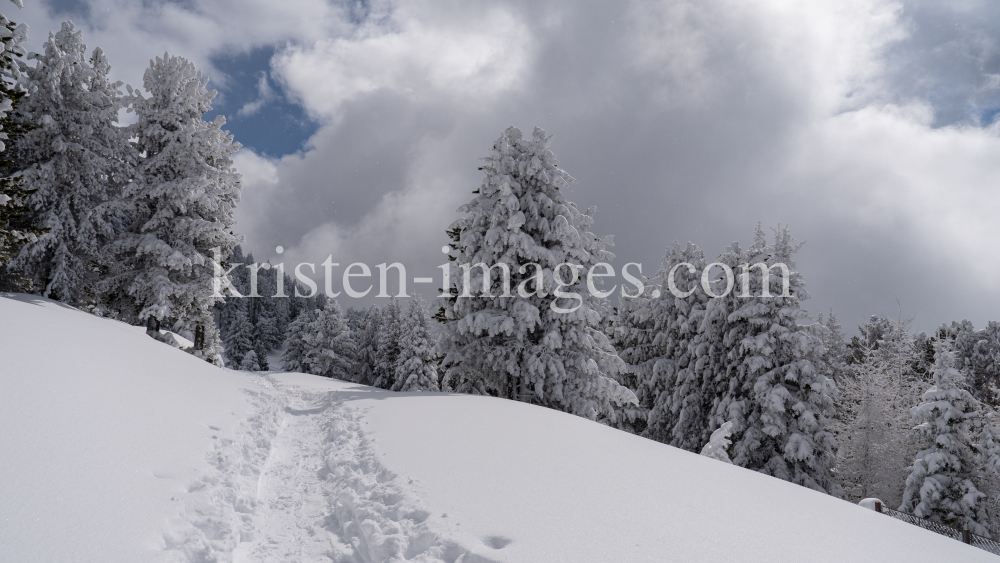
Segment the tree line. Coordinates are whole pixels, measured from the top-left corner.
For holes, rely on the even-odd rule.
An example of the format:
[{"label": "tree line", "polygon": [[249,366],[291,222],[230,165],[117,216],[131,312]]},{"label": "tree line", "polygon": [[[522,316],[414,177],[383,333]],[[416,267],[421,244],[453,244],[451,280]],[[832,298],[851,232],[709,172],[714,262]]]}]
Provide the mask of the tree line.
[{"label": "tree line", "polygon": [[[207,82],[187,59],[166,54],[153,60],[143,76],[144,93],[109,79],[110,63],[100,47],[88,52],[80,31],[68,21],[48,37],[41,53],[25,53],[26,29],[2,18],[3,52],[0,56],[0,124],[4,137],[0,171],[0,290],[33,292],[101,314],[139,324],[152,318],[190,339],[199,327],[205,331],[204,345],[193,354],[220,364],[223,347],[211,313],[219,298],[213,295],[213,248],[226,257],[240,240],[233,230],[233,211],[240,198],[240,177],[231,160],[240,145],[222,128],[226,119],[202,120],[217,92],[206,90]],[[135,115],[135,123],[119,127],[118,116],[123,110]]]}]

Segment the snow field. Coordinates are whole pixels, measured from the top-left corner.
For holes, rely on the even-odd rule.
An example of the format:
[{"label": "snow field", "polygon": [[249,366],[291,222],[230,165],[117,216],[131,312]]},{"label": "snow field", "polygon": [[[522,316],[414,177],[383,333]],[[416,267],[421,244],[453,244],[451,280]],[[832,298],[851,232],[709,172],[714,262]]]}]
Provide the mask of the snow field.
[{"label": "snow field", "polygon": [[419,562],[423,563],[668,561],[809,562],[874,561],[996,561],[993,555],[828,496],[549,409],[493,398],[433,393],[397,393],[301,374],[251,374],[219,369],[129,327],[32,296],[5,295],[0,304],[0,560],[21,562],[80,561],[121,562]]}]

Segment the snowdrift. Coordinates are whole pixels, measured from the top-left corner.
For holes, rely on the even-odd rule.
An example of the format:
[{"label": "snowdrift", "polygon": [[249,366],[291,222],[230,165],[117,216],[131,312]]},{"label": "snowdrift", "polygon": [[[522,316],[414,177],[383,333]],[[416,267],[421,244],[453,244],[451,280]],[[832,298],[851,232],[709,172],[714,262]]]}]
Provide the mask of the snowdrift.
[{"label": "snowdrift", "polygon": [[616,431],[570,415],[501,399],[443,394],[401,394],[299,374],[255,374],[219,369],[145,335],[143,329],[96,317],[35,296],[4,294],[0,299],[0,561],[122,561],[444,561],[448,562],[789,561],[996,561],[995,556],[854,505],[739,468]]}]

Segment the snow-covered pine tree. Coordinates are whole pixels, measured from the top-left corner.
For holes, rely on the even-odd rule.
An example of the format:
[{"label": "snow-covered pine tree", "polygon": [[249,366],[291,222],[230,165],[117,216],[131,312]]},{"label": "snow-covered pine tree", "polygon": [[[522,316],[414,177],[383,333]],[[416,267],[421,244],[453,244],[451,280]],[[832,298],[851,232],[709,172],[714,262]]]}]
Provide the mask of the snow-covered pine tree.
[{"label": "snow-covered pine tree", "polygon": [[254,349],[259,371],[269,371],[270,369],[267,358],[267,353],[268,349],[260,339],[255,339],[254,344]]},{"label": "snow-covered pine tree", "polygon": [[116,235],[116,222],[107,204],[118,197],[131,176],[136,154],[125,129],[116,126],[123,101],[120,82],[111,82],[108,76],[110,69],[107,58],[99,47],[88,59],[81,33],[69,22],[65,22],[57,33],[49,35],[42,53],[29,55],[37,64],[26,69],[21,81],[27,93],[19,107],[15,118],[26,131],[15,147],[14,156],[23,173],[24,186],[31,191],[26,200],[32,210],[28,217],[33,224],[48,230],[22,247],[12,265],[23,272],[45,296],[72,303],[83,301],[87,293],[92,294],[97,270],[93,265],[103,245]]},{"label": "snow-covered pine tree", "polygon": [[[231,322],[237,311],[242,308],[249,319],[248,308],[249,304],[244,302],[243,298],[230,297],[215,304],[214,308],[218,311],[218,325],[222,342],[228,341]],[[229,273],[229,281],[239,294],[243,296],[248,295],[249,279],[247,269],[242,266],[238,266]],[[221,264],[223,271],[230,270],[231,266],[238,264],[245,264],[247,260],[240,245],[236,245],[226,260]]]},{"label": "snow-covered pine tree", "polygon": [[246,312],[246,301],[241,298],[232,300],[237,304],[228,322],[224,350],[225,362],[227,366],[238,367],[242,365],[245,356],[254,349],[253,334],[253,327]]},{"label": "snow-covered pine tree", "polygon": [[254,349],[247,352],[239,366],[240,371],[261,371],[261,366],[259,365],[257,352]]},{"label": "snow-covered pine tree", "polygon": [[843,330],[835,313],[831,308],[825,320],[822,313],[818,314],[817,322],[812,327],[820,340],[824,351],[821,362],[829,377],[838,382],[844,377],[848,370],[848,352]]},{"label": "snow-covered pine tree", "polygon": [[374,304],[367,308],[356,339],[358,347],[358,361],[357,372],[355,381],[367,385],[373,385],[378,378],[377,372],[379,349],[379,336],[382,330],[383,316],[382,309]]},{"label": "snow-covered pine tree", "polygon": [[618,305],[608,320],[608,325],[605,330],[613,347],[617,350],[619,356],[625,364],[625,368],[619,376],[621,384],[634,392],[637,398],[637,403],[624,406],[615,427],[634,434],[641,434],[646,430],[648,414],[656,398],[651,392],[651,387],[647,382],[651,363],[658,355],[652,344],[656,335],[650,305],[650,294],[655,288],[648,278],[639,275],[640,281],[646,289],[642,295],[621,298]]},{"label": "snow-covered pine tree", "polygon": [[282,299],[274,297],[277,290],[277,284],[276,271],[272,266],[267,269],[261,268],[258,274],[258,297],[252,298],[255,314],[253,320],[255,328],[255,339],[259,341],[266,351],[280,347],[282,340],[282,334],[279,315],[278,303]]},{"label": "snow-covered pine tree", "polygon": [[964,377],[955,367],[955,355],[951,349],[952,342],[946,339],[936,343],[935,362],[932,369],[933,385],[923,394],[921,403],[910,411],[917,431],[922,437],[927,448],[917,454],[908,476],[900,510],[924,518],[961,528],[966,527],[977,535],[990,536],[986,526],[987,516],[982,500],[985,496],[976,485],[976,463],[971,434],[972,419],[978,415],[979,402],[962,386]]},{"label": "snow-covered pine tree", "polygon": [[222,128],[226,120],[219,115],[211,123],[202,119],[216,93],[206,89],[206,81],[190,62],[183,58],[164,55],[153,60],[143,76],[148,98],[130,89],[132,106],[138,121],[129,127],[129,132],[138,137],[137,147],[146,154],[137,168],[136,180],[125,189],[123,210],[133,221],[111,247],[122,269],[104,285],[107,290],[117,287],[133,299],[138,318],[171,319],[189,331],[199,324],[205,328],[205,349],[197,352],[199,356],[212,360],[217,359],[220,341],[212,318],[211,307],[224,298],[214,296],[213,277],[216,265],[212,259],[214,251],[227,257],[239,240],[232,232],[234,208],[240,197],[240,174],[233,168],[232,157],[240,146]]},{"label": "snow-covered pine tree", "polygon": [[24,185],[23,177],[16,175],[21,169],[12,155],[11,145],[17,144],[24,131],[14,116],[24,96],[24,91],[17,86],[23,64],[19,59],[26,54],[22,45],[27,39],[27,26],[15,24],[0,13],[0,154],[0,226],[0,291],[24,291],[28,289],[26,282],[17,271],[9,271],[7,266],[17,254],[24,243],[36,241],[38,236],[43,234],[44,230],[31,224],[29,217],[31,209],[27,204],[28,190]]},{"label": "snow-covered pine tree", "polygon": [[[724,296],[712,298],[706,303],[705,312],[694,343],[695,359],[694,369],[701,377],[706,408],[712,402],[707,414],[707,432],[712,432],[730,420],[729,406],[744,396],[736,370],[737,363],[730,361],[730,355],[745,329],[746,322],[741,319],[730,319],[731,314],[742,305],[736,294],[743,292],[743,279],[737,278],[733,290]],[[734,242],[715,260],[737,273],[746,256],[746,252],[740,248],[738,243]],[[710,276],[710,287],[719,296],[728,283],[716,269]]]},{"label": "snow-covered pine tree", "polygon": [[410,307],[401,325],[400,349],[398,358],[393,391],[439,391],[438,376],[435,357],[433,353],[435,342],[430,332],[430,318],[423,300],[418,294],[414,294]]},{"label": "snow-covered pine tree", "polygon": [[1000,429],[998,429],[998,414],[991,410],[985,416],[979,418],[980,427],[977,445],[977,468],[980,479],[978,485],[981,492],[987,496],[983,500],[983,505],[988,517],[986,524],[993,538],[1000,537],[1000,503],[996,502],[1000,499]]},{"label": "snow-covered pine tree", "polygon": [[353,334],[358,335],[363,330],[364,320],[366,313],[366,309],[357,309],[350,307],[345,312],[345,322]]},{"label": "snow-covered pine tree", "polygon": [[734,292],[739,306],[727,318],[728,329],[726,336],[729,385],[728,394],[716,406],[716,417],[723,414],[734,423],[733,463],[816,490],[839,496],[842,492],[832,472],[835,462],[836,441],[828,426],[833,410],[834,383],[815,369],[810,359],[822,351],[820,343],[811,332],[798,324],[808,314],[800,308],[800,301],[807,298],[802,274],[794,270],[793,255],[801,245],[795,245],[787,227],[776,229],[773,244],[769,244],[758,224],[754,244],[749,247],[740,262],[751,264],[762,262],[768,266],[783,264],[788,268],[788,291],[785,297],[780,274],[771,277],[768,289],[771,297],[764,297],[764,278],[761,268],[750,268],[749,273],[736,272]]},{"label": "snow-covered pine tree", "polygon": [[[443,386],[462,392],[494,394],[547,406],[592,419],[603,419],[616,424],[617,409],[636,401],[635,395],[613,378],[626,368],[602,330],[598,298],[587,291],[583,279],[591,267],[614,256],[604,248],[611,243],[610,238],[599,238],[589,231],[594,209],[581,213],[561,192],[576,180],[557,166],[557,160],[549,147],[553,138],[538,127],[527,140],[519,129],[511,127],[496,141],[482,167],[485,177],[474,200],[458,209],[466,215],[453,224],[457,265],[471,267],[469,288],[458,266],[452,268],[453,292],[442,313],[445,324],[438,351],[445,356]],[[568,284],[561,290],[581,297],[556,297],[555,274]],[[510,271],[510,296],[505,298],[500,264]],[[487,273],[474,266],[481,263],[490,269]],[[462,290],[468,291],[469,297],[460,297]],[[488,287],[490,296],[480,292]]]},{"label": "snow-covered pine tree", "polygon": [[381,321],[376,350],[374,355],[375,363],[375,378],[372,384],[376,387],[387,389],[393,388],[396,382],[396,370],[401,348],[401,339],[403,335],[403,314],[397,299],[394,295],[381,313]]},{"label": "snow-covered pine tree", "polygon": [[308,341],[310,326],[315,319],[313,311],[309,309],[303,309],[289,325],[286,335],[282,357],[282,370],[293,372],[311,373],[307,359],[310,346]]},{"label": "snow-covered pine tree", "polygon": [[700,454],[723,462],[729,464],[733,464],[728,454],[728,450],[731,445],[731,441],[730,437],[733,424],[732,422],[726,422],[712,433],[708,443],[701,449]]},{"label": "snow-covered pine tree", "polygon": [[990,323],[985,330],[976,330],[969,320],[943,325],[938,331],[939,336],[953,341],[953,352],[956,357],[956,368],[960,368],[967,376],[967,384],[970,391],[978,400],[996,404],[997,400],[993,389],[1000,385],[1000,364],[997,360],[1000,355],[1000,342],[997,337],[997,322]]},{"label": "snow-covered pine tree", "polygon": [[[647,437],[698,453],[710,438],[708,415],[711,405],[711,397],[706,397],[704,375],[697,367],[697,341],[709,298],[702,288],[701,275],[706,265],[703,253],[696,245],[689,243],[683,248],[676,241],[665,255],[658,276],[661,280],[660,298],[652,300],[651,304],[657,330],[655,345],[661,355],[655,360],[646,383],[651,389],[650,394],[656,398],[648,418]],[[691,293],[686,297],[675,297],[670,287],[671,273],[675,288],[680,294]],[[688,268],[685,263],[693,265],[693,270]]]},{"label": "snow-covered pine tree", "polygon": [[352,336],[344,321],[343,312],[337,300],[330,297],[322,310],[318,311],[316,319],[310,324],[306,342],[309,347],[305,357],[310,373],[327,377],[350,381],[354,380],[356,345]]}]

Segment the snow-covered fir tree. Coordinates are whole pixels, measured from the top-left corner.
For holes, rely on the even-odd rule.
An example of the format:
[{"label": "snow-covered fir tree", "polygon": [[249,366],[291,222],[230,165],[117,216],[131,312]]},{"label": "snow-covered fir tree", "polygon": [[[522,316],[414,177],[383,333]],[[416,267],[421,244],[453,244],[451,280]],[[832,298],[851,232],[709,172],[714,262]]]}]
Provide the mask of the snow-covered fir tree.
[{"label": "snow-covered fir tree", "polygon": [[366,309],[356,309],[352,307],[345,310],[345,322],[352,333],[356,335],[356,341],[357,339],[357,335],[363,330],[364,320],[366,313]]},{"label": "snow-covered fir tree", "polygon": [[[727,316],[725,337],[728,386],[714,406],[714,416],[733,422],[733,463],[816,490],[836,495],[843,494],[832,473],[835,462],[836,441],[828,426],[834,409],[833,400],[836,388],[832,380],[817,371],[810,359],[821,352],[821,344],[811,332],[798,324],[808,315],[800,307],[801,300],[806,299],[803,276],[794,269],[793,255],[798,249],[786,227],[776,230],[773,244],[769,244],[759,225],[754,242],[738,260],[738,264],[763,263],[768,266],[783,264],[788,268],[788,292],[784,291],[783,274],[771,276],[767,288],[761,268],[748,268],[748,272],[736,272],[733,292],[736,308]],[[771,297],[763,295],[766,288]]]},{"label": "snow-covered fir tree", "polygon": [[144,76],[144,85],[149,97],[130,91],[137,122],[128,131],[139,138],[137,146],[145,155],[138,167],[135,181],[125,189],[122,210],[132,221],[112,247],[120,268],[104,285],[104,290],[124,292],[132,299],[139,318],[153,317],[174,322],[175,330],[193,331],[198,324],[205,328],[205,349],[196,353],[210,360],[218,357],[220,340],[213,322],[211,307],[222,299],[214,294],[213,275],[217,266],[212,258],[215,252],[225,258],[239,241],[233,231],[233,211],[240,197],[240,174],[233,168],[232,157],[240,146],[222,128],[226,120],[219,115],[211,123],[202,119],[216,93],[206,89],[206,81],[190,62],[183,58],[165,55],[152,61]]},{"label": "snow-covered fir tree", "polygon": [[[249,270],[242,265],[247,263],[247,258],[244,254],[241,245],[236,245],[233,249],[228,258],[223,261],[221,265],[224,271],[230,270],[229,279],[232,286],[241,297],[249,294]],[[229,335],[228,328],[231,324],[231,320],[236,314],[238,310],[243,309],[245,315],[249,316],[249,303],[244,303],[243,298],[232,297],[216,303],[215,308],[218,312],[218,324],[222,340],[226,341]],[[240,265],[234,268],[230,268],[235,265]]]},{"label": "snow-covered fir tree", "polygon": [[382,308],[372,305],[365,310],[363,319],[356,334],[356,340],[358,348],[356,382],[372,386],[378,378],[377,371],[379,352],[379,343],[383,320]]},{"label": "snow-covered fir tree", "polygon": [[1000,425],[1000,415],[995,411],[991,410],[979,419],[980,426],[977,443],[978,473],[979,477],[978,488],[986,496],[983,500],[983,505],[988,517],[986,524],[993,538],[1000,537],[1000,491]]},{"label": "snow-covered fir tree", "polygon": [[967,384],[970,392],[979,400],[994,405],[1000,403],[1000,397],[996,392],[1000,384],[1000,325],[995,322],[990,322],[984,330],[977,330],[969,320],[943,325],[938,331],[939,338],[945,338],[953,342],[953,352],[956,357],[956,367],[967,373]]},{"label": "snow-covered fir tree", "polygon": [[[591,267],[614,256],[606,250],[611,238],[599,238],[589,231],[594,209],[581,213],[562,193],[575,180],[561,168],[549,147],[553,138],[538,127],[527,140],[519,129],[511,127],[495,142],[481,169],[486,174],[474,200],[458,209],[465,215],[451,226],[456,254],[452,275],[452,292],[441,316],[445,323],[438,350],[444,357],[444,386],[461,392],[488,393],[547,406],[592,419],[604,419],[615,424],[618,409],[637,400],[634,394],[614,379],[625,367],[601,329],[603,306],[586,289],[583,279]],[[502,283],[501,264],[509,268],[511,284],[507,294]],[[469,273],[469,284],[464,283],[462,265],[472,268],[481,263],[490,269],[488,273],[477,267]],[[555,275],[567,284],[559,288]],[[565,262],[573,266],[557,268]],[[481,291],[489,288],[489,297]]]},{"label": "snow-covered fir tree", "polygon": [[14,116],[23,99],[24,92],[17,84],[23,64],[20,59],[26,54],[22,45],[27,39],[27,26],[15,24],[0,13],[0,291],[24,291],[28,288],[19,272],[8,270],[7,266],[17,254],[23,244],[36,241],[45,231],[30,221],[31,209],[27,203],[29,191],[24,184],[24,178],[17,174],[21,169],[13,156],[12,146],[18,142],[24,131]]},{"label": "snow-covered fir tree", "polygon": [[308,341],[310,326],[315,319],[315,315],[311,309],[303,309],[289,325],[284,342],[284,349],[282,353],[282,369],[286,371],[310,373],[308,358],[309,345]]},{"label": "snow-covered fir tree", "polygon": [[922,436],[926,448],[917,454],[910,471],[899,510],[924,518],[961,528],[967,527],[974,533],[988,537],[987,516],[983,501],[985,496],[976,485],[976,461],[972,441],[972,419],[978,415],[979,403],[963,386],[964,376],[954,367],[955,355],[951,349],[951,343],[948,339],[936,342],[935,361],[932,369],[933,385],[923,394],[921,403],[911,410],[916,431]]},{"label": "snow-covered fir tree", "polygon": [[15,147],[14,156],[23,173],[24,185],[32,191],[26,198],[31,210],[29,218],[34,225],[46,229],[45,233],[23,246],[13,263],[47,297],[74,303],[84,300],[85,292],[93,293],[97,270],[92,263],[97,259],[103,244],[114,237],[118,228],[107,203],[118,198],[131,176],[136,150],[129,144],[127,130],[116,126],[119,111],[123,106],[121,83],[110,81],[108,59],[98,47],[88,58],[81,32],[70,22],[64,22],[59,32],[50,35],[41,54],[30,54],[36,65],[27,68],[21,82],[27,92],[14,117],[26,131]]},{"label": "snow-covered fir tree", "polygon": [[435,343],[430,331],[430,318],[423,299],[415,293],[401,325],[401,337],[399,341],[400,348],[398,357],[393,391],[439,391],[438,376],[433,348]]},{"label": "snow-covered fir tree", "polygon": [[826,375],[838,383],[848,370],[848,350],[842,327],[832,308],[824,320],[822,312],[818,314],[817,321],[812,326],[824,349],[820,362]]},{"label": "snow-covered fir tree", "polygon": [[649,412],[656,398],[648,382],[647,370],[658,354],[653,344],[656,335],[655,324],[651,314],[650,295],[655,288],[645,276],[638,277],[646,289],[642,295],[621,298],[618,305],[608,320],[608,325],[605,330],[613,346],[626,366],[619,376],[621,384],[635,393],[638,401],[634,404],[625,404],[615,427],[634,434],[640,434],[645,431]]},{"label": "snow-covered fir tree", "polygon": [[374,378],[372,385],[379,388],[390,389],[394,387],[396,382],[396,375],[401,347],[401,339],[406,336],[403,331],[404,315],[397,299],[394,295],[381,313],[377,343],[374,355]]},{"label": "snow-covered fir tree", "polygon": [[239,366],[240,371],[259,371],[262,369],[258,361],[258,356],[256,350],[250,350],[243,358]]},{"label": "snow-covered fir tree", "polygon": [[308,366],[310,373],[343,380],[350,381],[354,380],[355,366],[356,344],[344,320],[344,314],[336,299],[327,299],[326,305],[318,312],[315,320],[310,324],[306,341],[308,348],[305,362]]},{"label": "snow-covered fir tree", "polygon": [[708,442],[701,450],[700,454],[723,462],[729,464],[733,464],[728,454],[728,450],[731,445],[731,441],[730,437],[732,430],[733,422],[726,422],[712,433]]},{"label": "snow-covered fir tree", "polygon": [[236,368],[242,365],[244,357],[255,348],[253,338],[253,327],[246,312],[247,308],[247,301],[243,299],[234,299],[237,306],[228,322],[224,351],[225,365]]},{"label": "snow-covered fir tree", "polygon": [[[697,367],[697,355],[701,325],[705,317],[708,296],[702,287],[701,275],[706,265],[703,252],[690,242],[683,248],[676,242],[666,253],[658,276],[661,280],[660,298],[651,301],[652,315],[656,323],[657,333],[654,343],[661,355],[655,359],[645,384],[652,390],[648,393],[656,398],[649,414],[646,436],[693,452],[699,452],[709,439],[708,415],[712,397],[706,395],[705,373]],[[678,297],[671,288],[671,279],[674,290],[687,297]],[[691,269],[682,264],[691,264]]]}]

